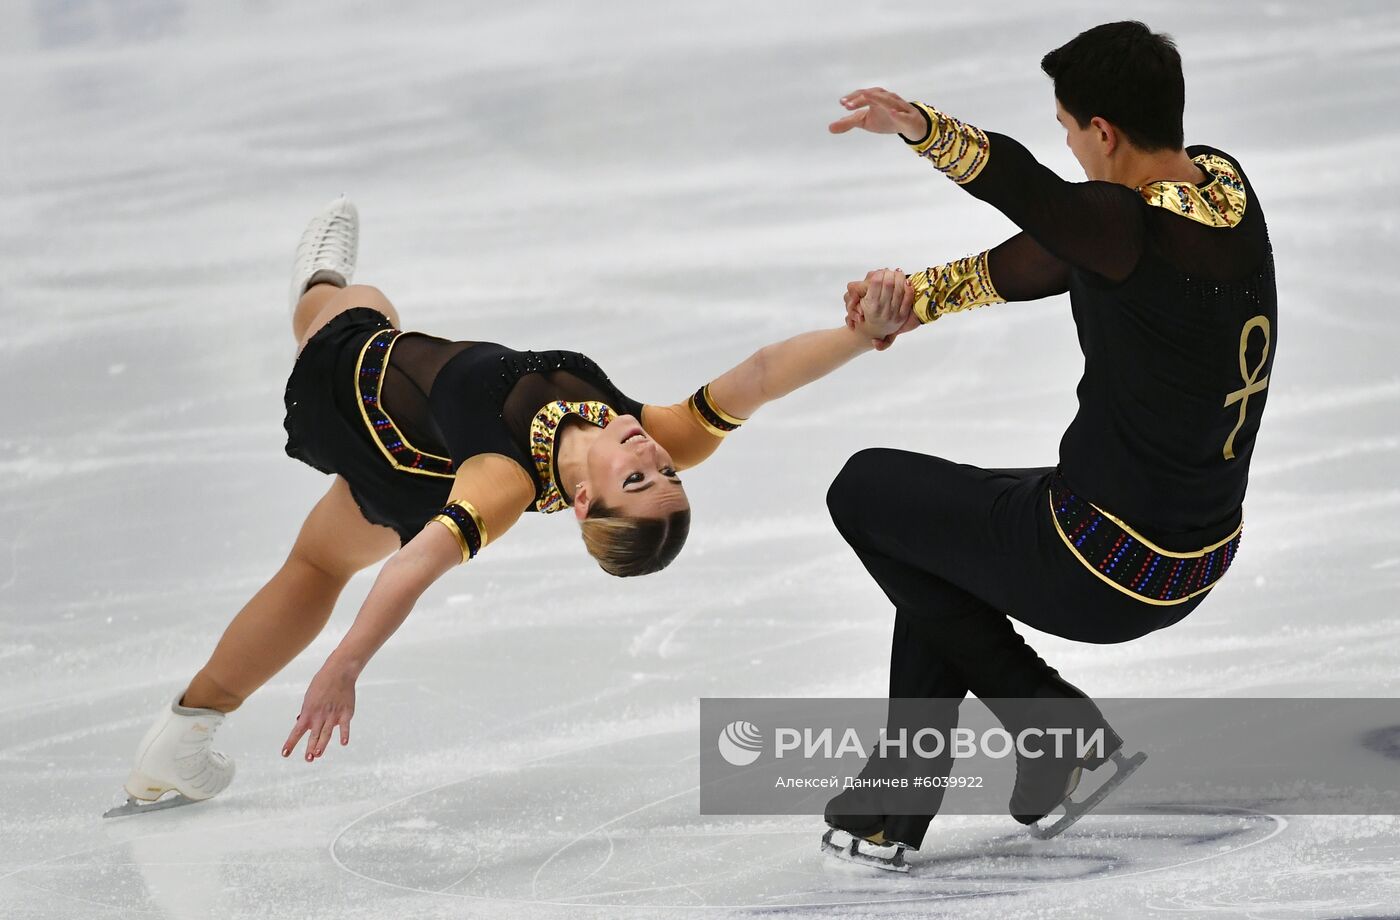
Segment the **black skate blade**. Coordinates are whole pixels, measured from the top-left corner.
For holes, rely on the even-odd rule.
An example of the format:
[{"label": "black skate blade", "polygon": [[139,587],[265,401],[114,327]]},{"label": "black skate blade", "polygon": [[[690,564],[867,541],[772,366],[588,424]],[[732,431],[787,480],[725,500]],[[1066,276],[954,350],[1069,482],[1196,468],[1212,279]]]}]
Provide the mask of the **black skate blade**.
[{"label": "black skate blade", "polygon": [[1128,757],[1119,752],[1112,755],[1112,761],[1115,767],[1114,773],[1085,798],[1077,802],[1068,796],[1058,807],[1063,807],[1065,813],[1051,824],[1043,827],[1039,824],[1029,825],[1028,832],[1037,839],[1050,839],[1059,835],[1096,807],[1114,790],[1131,776],[1147,759],[1146,752],[1139,752]]},{"label": "black skate blade", "polygon": [[126,803],[108,810],[103,814],[103,818],[113,818],[139,814],[195,804],[200,800],[191,799],[182,794],[178,793],[176,795],[151,802],[145,802],[129,796]]},{"label": "black skate blade", "polygon": [[843,862],[854,865],[876,868],[886,872],[909,873],[909,866],[904,860],[903,849],[897,849],[894,857],[887,859],[860,852],[858,847],[859,839],[851,835],[851,843],[847,846],[838,845],[833,839],[836,829],[832,827],[822,837],[821,848],[823,853]]}]

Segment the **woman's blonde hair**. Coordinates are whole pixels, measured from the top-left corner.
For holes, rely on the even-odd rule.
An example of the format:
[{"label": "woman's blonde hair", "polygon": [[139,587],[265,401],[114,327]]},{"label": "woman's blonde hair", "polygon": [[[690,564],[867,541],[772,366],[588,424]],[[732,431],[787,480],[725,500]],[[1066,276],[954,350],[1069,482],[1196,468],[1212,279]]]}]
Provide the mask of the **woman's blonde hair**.
[{"label": "woman's blonde hair", "polygon": [[687,538],[690,520],[689,508],[675,511],[662,518],[630,517],[600,502],[591,505],[585,518],[580,522],[582,535],[587,549],[603,570],[615,576],[624,577],[650,574],[665,568],[679,553]]}]

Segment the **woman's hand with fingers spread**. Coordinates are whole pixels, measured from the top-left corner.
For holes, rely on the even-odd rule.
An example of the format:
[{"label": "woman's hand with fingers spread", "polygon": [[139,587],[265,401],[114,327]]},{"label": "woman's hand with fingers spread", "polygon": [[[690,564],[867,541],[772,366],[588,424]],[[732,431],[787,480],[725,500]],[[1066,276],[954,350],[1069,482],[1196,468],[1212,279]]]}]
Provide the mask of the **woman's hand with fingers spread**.
[{"label": "woman's hand with fingers spread", "polygon": [[327,661],[313,679],[305,695],[301,711],[291,732],[282,749],[282,756],[288,757],[303,735],[307,735],[305,758],[309,763],[323,754],[330,742],[338,725],[342,747],[348,744],[350,721],[354,714],[356,674],[354,670],[340,665],[332,659]]},{"label": "woman's hand with fingers spread", "polygon": [[923,138],[928,132],[928,124],[923,113],[894,93],[877,87],[856,90],[840,99],[842,105],[854,113],[829,124],[829,132],[837,134],[845,133],[855,128],[882,134],[899,133],[912,140]]}]

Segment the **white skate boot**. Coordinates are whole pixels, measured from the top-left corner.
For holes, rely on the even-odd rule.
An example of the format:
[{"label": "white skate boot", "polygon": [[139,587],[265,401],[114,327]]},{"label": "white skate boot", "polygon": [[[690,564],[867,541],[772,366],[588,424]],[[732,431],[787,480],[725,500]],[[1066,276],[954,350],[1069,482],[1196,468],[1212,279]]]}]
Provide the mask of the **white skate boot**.
[{"label": "white skate boot", "polygon": [[[226,716],[217,710],[191,708],[180,705],[178,696],[150,728],[137,748],[135,764],[125,784],[128,800],[126,804],[109,810],[103,817],[114,817],[192,804],[212,797],[226,788],[234,776],[235,764],[228,755],[211,749],[212,737]],[[161,798],[172,791],[176,795]]]},{"label": "white skate boot", "polygon": [[358,245],[359,219],[355,205],[342,195],[325,206],[320,213],[309,222],[299,242],[296,252],[290,298],[293,313],[301,297],[312,284],[325,282],[344,287],[349,284],[355,271]]}]

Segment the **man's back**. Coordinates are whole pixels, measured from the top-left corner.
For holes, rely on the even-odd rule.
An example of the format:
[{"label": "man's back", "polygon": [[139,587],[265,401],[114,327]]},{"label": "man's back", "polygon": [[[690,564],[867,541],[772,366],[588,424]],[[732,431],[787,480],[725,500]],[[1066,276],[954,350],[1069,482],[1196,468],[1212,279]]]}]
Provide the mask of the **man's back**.
[{"label": "man's back", "polygon": [[1269,239],[1262,209],[1238,164],[1213,147],[1193,147],[1187,152],[1204,177],[1201,182],[1148,180],[1138,187],[1107,181],[1068,182],[1044,166],[1013,138],[971,126],[922,104],[915,104],[928,121],[928,134],[910,145],[969,193],[1001,210],[1023,231],[981,255],[918,273],[912,280],[932,303],[930,317],[991,302],[1032,300],[1068,291],[1086,366],[1077,390],[1080,409],[1060,443],[1060,469],[1074,493],[1121,519],[1164,548],[1190,551],[1229,535],[1239,524],[1250,458],[1264,404],[1275,347],[1277,303]]},{"label": "man's back", "polygon": [[1126,212],[1117,226],[1138,224],[1130,251],[1138,253],[1125,279],[1113,281],[1087,267],[1073,267],[1068,287],[1086,368],[1078,387],[1079,411],[1060,443],[1061,470],[1072,489],[1169,544],[1172,536],[1185,537],[1183,549],[1224,536],[1238,523],[1252,451],[1264,407],[1277,336],[1277,304],[1272,257],[1263,210],[1237,163],[1213,148],[1193,147],[1188,151],[1211,178],[1202,184],[1167,182],[1146,185],[1137,197],[1115,196],[1113,206]]}]

